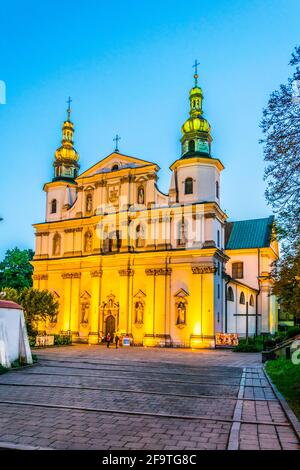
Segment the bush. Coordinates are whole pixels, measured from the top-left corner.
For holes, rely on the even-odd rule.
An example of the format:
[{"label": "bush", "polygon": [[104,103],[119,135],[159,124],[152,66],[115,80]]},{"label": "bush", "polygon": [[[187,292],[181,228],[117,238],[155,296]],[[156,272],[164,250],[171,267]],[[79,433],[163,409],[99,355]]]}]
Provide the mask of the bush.
[{"label": "bush", "polygon": [[287,332],[285,336],[285,339],[289,339],[300,334],[300,327],[291,327]]},{"label": "bush", "polygon": [[237,347],[236,345],[233,349],[234,352],[260,352],[260,350],[257,345],[253,344],[247,344],[243,342],[244,343],[240,343]]},{"label": "bush", "polygon": [[8,371],[8,369],[4,367],[0,364],[0,375]]},{"label": "bush", "polygon": [[29,344],[31,348],[34,347],[35,347],[36,341],[36,337],[34,336],[29,336]]},{"label": "bush", "polygon": [[71,343],[71,336],[67,335],[54,335],[54,345],[70,345]]},{"label": "bush", "polygon": [[238,345],[233,348],[234,353],[235,352],[257,352],[261,351],[262,348],[260,342],[258,338],[254,338],[250,337],[249,339],[248,337],[248,345],[245,338],[241,338]]},{"label": "bush", "polygon": [[263,349],[268,350],[275,348],[277,343],[276,342],[274,338],[269,338],[265,340],[264,344],[265,348]]}]

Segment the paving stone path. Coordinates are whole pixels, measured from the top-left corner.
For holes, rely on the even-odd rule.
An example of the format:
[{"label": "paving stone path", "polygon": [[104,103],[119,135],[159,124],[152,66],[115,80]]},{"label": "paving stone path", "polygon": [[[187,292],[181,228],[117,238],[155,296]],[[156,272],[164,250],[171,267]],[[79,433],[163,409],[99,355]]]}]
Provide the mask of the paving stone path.
[{"label": "paving stone path", "polygon": [[149,348],[130,348],[110,349],[100,346],[88,346],[83,345],[38,350],[39,363],[32,367],[0,375],[0,448],[12,447],[25,449],[38,448],[65,449],[147,449],[158,450],[211,449],[300,449],[298,438],[262,370],[259,354],[241,354],[228,351],[199,351]]}]

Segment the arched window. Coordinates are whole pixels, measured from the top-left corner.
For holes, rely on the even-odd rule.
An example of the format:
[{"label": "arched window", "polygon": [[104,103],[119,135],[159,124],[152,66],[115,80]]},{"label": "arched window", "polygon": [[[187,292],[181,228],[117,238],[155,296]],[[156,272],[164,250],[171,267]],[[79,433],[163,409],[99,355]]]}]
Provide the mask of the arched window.
[{"label": "arched window", "polygon": [[93,202],[93,198],[91,193],[89,193],[88,195],[87,193],[86,200],[86,207],[85,205],[86,212],[91,212],[92,210]]},{"label": "arched window", "polygon": [[254,298],[252,294],[251,295],[249,301],[249,305],[253,307],[254,305]]},{"label": "arched window", "polygon": [[119,165],[118,164],[114,164],[112,167],[112,171],[115,171],[119,169]]},{"label": "arched window", "polygon": [[219,183],[220,182],[216,181],[216,198],[219,198]]},{"label": "arched window", "polygon": [[54,256],[59,256],[61,252],[61,235],[60,237],[59,233],[55,233],[55,234],[53,238],[53,243],[52,252]]},{"label": "arched window", "polygon": [[109,238],[108,245],[109,249],[108,250],[109,252],[113,252],[118,251],[121,247],[121,232],[118,230],[116,230],[109,233]]},{"label": "arched window", "polygon": [[243,277],[243,262],[236,262],[232,264],[232,277],[235,279],[242,279]]},{"label": "arched window", "polygon": [[186,178],[185,183],[185,194],[187,195],[189,194],[193,194],[193,179],[191,178]]},{"label": "arched window", "polygon": [[245,303],[245,297],[244,292],[241,292],[240,297],[239,303],[244,305]]},{"label": "arched window", "polygon": [[54,198],[51,202],[51,213],[53,214],[57,212],[57,200],[55,199]]},{"label": "arched window", "polygon": [[145,246],[145,242],[144,229],[142,225],[140,223],[136,228],[136,247],[143,247]]},{"label": "arched window", "polygon": [[234,295],[233,290],[231,286],[229,286],[227,290],[227,300],[230,301],[234,302]]},{"label": "arched window", "polygon": [[104,230],[103,231],[102,242],[103,252],[106,253],[109,251],[109,239],[108,226],[105,226]]},{"label": "arched window", "polygon": [[195,142],[194,140],[190,140],[188,144],[189,153],[190,152],[194,152],[195,150]]}]

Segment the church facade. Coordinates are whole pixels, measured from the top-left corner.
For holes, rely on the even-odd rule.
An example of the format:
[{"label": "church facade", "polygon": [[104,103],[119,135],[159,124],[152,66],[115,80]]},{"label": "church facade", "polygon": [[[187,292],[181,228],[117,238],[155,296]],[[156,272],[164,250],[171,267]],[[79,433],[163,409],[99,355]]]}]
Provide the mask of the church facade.
[{"label": "church facade", "polygon": [[215,347],[217,337],[230,333],[242,335],[276,331],[277,325],[277,301],[271,294],[272,281],[270,276],[271,264],[278,256],[278,248],[274,233],[272,217],[262,219],[228,222],[226,213],[221,209],[221,173],[224,168],[222,162],[211,154],[212,137],[210,125],[204,117],[202,107],[203,95],[195,73],[195,83],[189,94],[190,108],[189,117],[182,127],[182,154],[171,166],[171,180],[168,194],[161,193],[157,185],[159,167],[156,163],[122,154],[118,149],[79,175],[79,156],[73,145],[74,127],[70,117],[70,105],[62,130],[62,146],[55,151],[53,180],[44,185],[46,196],[46,221],[34,225],[36,240],[33,281],[35,288],[50,290],[59,302],[59,314],[46,324],[40,322],[39,329],[48,333],[70,333],[74,341],[86,341],[95,345],[106,333],[128,335],[134,344],[153,345],[181,345],[193,347]]}]

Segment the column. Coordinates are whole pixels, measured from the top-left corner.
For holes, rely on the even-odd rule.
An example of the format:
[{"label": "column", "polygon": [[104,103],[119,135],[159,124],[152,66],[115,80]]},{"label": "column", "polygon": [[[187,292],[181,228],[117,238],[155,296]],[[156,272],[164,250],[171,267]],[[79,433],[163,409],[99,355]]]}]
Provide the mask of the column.
[{"label": "column", "polygon": [[103,275],[102,268],[91,272],[91,302],[91,330],[89,334],[89,339],[88,337],[89,344],[98,344],[98,338],[100,325],[99,324],[99,315],[100,295],[101,291],[102,273]]},{"label": "column", "polygon": [[[195,279],[192,283],[191,301],[192,309],[193,332],[191,336],[191,347],[214,347],[215,343],[214,334],[214,278],[215,268],[213,263],[192,266],[192,271],[194,275]],[[193,312],[199,312],[199,315],[195,313]],[[191,310],[189,306],[189,311]]]},{"label": "column", "polygon": [[149,268],[145,270],[147,277],[146,300],[147,298],[146,306],[146,310],[144,319],[145,329],[145,336],[142,343],[146,346],[150,346],[154,345],[155,323],[155,291],[156,283],[155,268]]},{"label": "column", "polygon": [[119,270],[120,280],[120,298],[119,321],[119,329],[120,333],[125,333],[132,337],[132,301],[133,297],[132,288],[132,278],[134,274],[134,270],[129,267]]},{"label": "column", "polygon": [[81,272],[72,273],[71,282],[71,301],[70,299],[71,307],[71,321],[70,319],[71,327],[72,341],[77,340],[79,333],[79,308],[80,284]]},{"label": "column", "polygon": [[71,278],[70,273],[64,273],[63,272],[62,277],[64,280],[63,293],[64,291],[64,302],[61,308],[61,312],[63,316],[62,323],[62,333],[65,334],[71,330],[71,325],[70,321],[71,315]]}]

